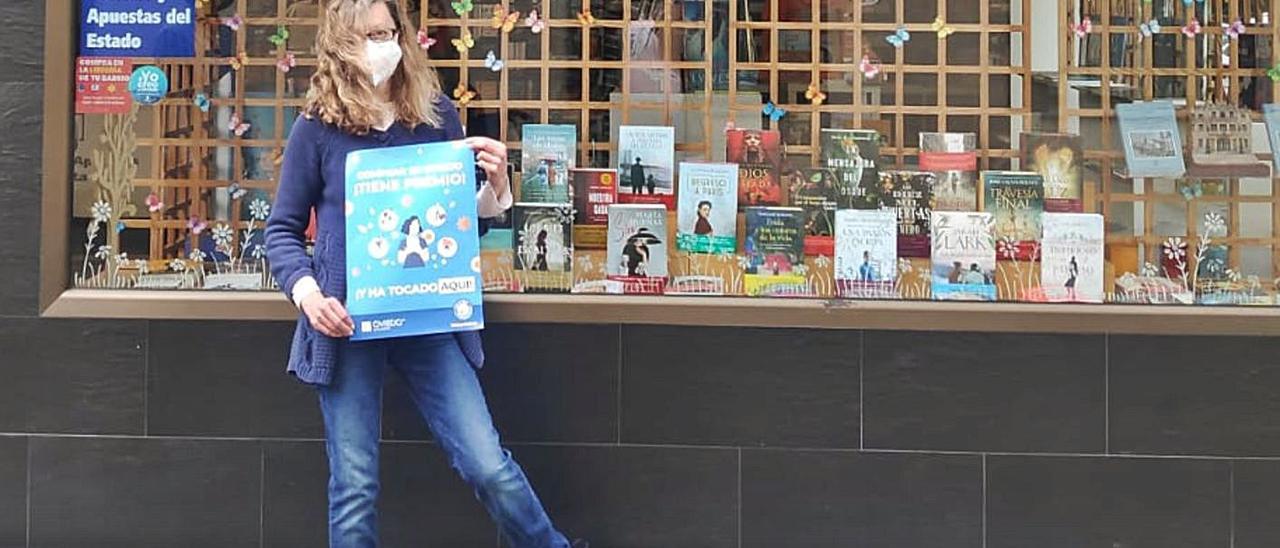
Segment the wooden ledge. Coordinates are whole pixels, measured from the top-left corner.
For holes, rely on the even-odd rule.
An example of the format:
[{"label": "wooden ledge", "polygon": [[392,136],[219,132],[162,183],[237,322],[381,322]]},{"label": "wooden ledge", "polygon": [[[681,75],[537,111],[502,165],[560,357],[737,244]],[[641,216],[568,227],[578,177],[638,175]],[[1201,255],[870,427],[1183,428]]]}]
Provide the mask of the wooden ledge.
[{"label": "wooden ledge", "polygon": [[[1280,336],[1280,307],[1158,305],[989,303],[910,301],[866,301],[729,297],[491,294],[486,296],[486,316],[490,323],[656,324],[663,325],[998,332]],[[73,289],[63,292],[42,314],[50,318],[83,318],[281,321],[296,319],[296,310],[277,292],[158,291]]]}]

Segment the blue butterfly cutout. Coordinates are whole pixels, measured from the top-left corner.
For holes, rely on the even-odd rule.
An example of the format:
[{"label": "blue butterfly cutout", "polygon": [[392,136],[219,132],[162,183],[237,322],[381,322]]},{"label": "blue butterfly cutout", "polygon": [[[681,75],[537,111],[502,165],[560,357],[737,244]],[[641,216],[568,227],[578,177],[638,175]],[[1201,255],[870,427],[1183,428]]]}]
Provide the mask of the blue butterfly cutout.
[{"label": "blue butterfly cutout", "polygon": [[117,221],[116,226],[116,232],[118,233],[122,233],[126,228],[126,224],[122,221]]},{"label": "blue butterfly cutout", "polygon": [[1200,4],[1204,4],[1206,0],[1183,0],[1184,7],[1185,6],[1191,6],[1193,2]]},{"label": "blue butterfly cutout", "polygon": [[193,103],[203,112],[208,112],[210,109],[211,103],[208,97],[203,93],[197,93],[194,97]]},{"label": "blue butterfly cutout", "polygon": [[243,197],[248,192],[237,182],[233,182],[228,188],[228,193],[231,199],[239,199]]},{"label": "blue butterfly cutout", "polygon": [[887,42],[888,42],[896,48],[902,48],[911,38],[910,34],[905,27],[900,26],[894,33],[885,38]]},{"label": "blue butterfly cutout", "polygon": [[1191,182],[1187,183],[1179,184],[1179,191],[1186,200],[1192,200],[1203,196],[1203,185],[1198,182]]},{"label": "blue butterfly cutout", "polygon": [[772,122],[776,123],[782,119],[787,113],[787,111],[776,105],[772,102],[767,102],[763,108],[763,114],[769,117]]}]

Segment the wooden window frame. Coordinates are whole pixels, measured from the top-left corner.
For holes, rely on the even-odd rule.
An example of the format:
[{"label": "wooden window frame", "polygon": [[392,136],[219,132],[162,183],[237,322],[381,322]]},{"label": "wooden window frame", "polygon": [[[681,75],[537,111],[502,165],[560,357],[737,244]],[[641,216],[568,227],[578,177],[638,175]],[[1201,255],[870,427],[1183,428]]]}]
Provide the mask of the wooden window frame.
[{"label": "wooden window frame", "polygon": [[[487,314],[491,322],[644,324],[955,331],[1154,334],[1280,335],[1280,307],[1251,307],[995,303],[958,303],[923,301],[875,301],[709,297],[486,294]],[[74,0],[50,0],[46,3],[44,120],[43,137],[39,310],[42,317],[61,318],[240,320],[282,321],[297,318],[296,309],[278,292],[165,291],[72,289],[68,269],[74,123],[72,78],[76,47]]]}]

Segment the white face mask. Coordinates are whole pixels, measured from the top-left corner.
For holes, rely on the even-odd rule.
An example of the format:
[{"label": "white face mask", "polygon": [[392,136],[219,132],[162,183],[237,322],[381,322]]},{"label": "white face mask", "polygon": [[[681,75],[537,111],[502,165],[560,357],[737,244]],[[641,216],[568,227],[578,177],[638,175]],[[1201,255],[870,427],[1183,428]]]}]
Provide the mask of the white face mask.
[{"label": "white face mask", "polygon": [[403,53],[397,41],[377,42],[371,40],[366,40],[366,63],[372,79],[372,84],[376,87],[389,80],[399,66]]}]

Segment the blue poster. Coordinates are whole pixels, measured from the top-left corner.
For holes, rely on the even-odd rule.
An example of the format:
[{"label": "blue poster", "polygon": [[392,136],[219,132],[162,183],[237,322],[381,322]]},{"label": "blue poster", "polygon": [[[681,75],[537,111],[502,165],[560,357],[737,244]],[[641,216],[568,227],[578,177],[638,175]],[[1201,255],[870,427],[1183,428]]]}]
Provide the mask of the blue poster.
[{"label": "blue poster", "polygon": [[346,163],[346,226],[347,306],[356,327],[352,340],[366,340],[483,329],[481,264],[477,224],[476,185],[473,151],[459,141],[354,151],[348,155]]},{"label": "blue poster", "polygon": [[144,105],[153,105],[163,99],[168,91],[168,80],[164,71],[154,66],[143,66],[137,68],[132,74],[128,84],[128,90],[135,102]]},{"label": "blue poster", "polygon": [[81,57],[193,57],[195,53],[195,25],[197,16],[194,0],[81,0],[79,48]]}]

